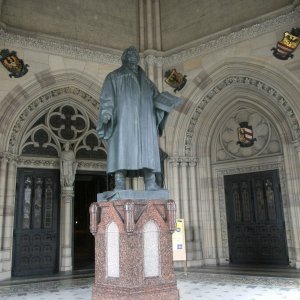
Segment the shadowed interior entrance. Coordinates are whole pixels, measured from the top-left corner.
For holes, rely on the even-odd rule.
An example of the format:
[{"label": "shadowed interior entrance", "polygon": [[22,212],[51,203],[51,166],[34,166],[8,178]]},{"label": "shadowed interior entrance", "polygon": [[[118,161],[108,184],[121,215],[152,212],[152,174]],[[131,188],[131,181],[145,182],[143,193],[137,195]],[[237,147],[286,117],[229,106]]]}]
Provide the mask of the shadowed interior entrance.
[{"label": "shadowed interior entrance", "polygon": [[74,269],[89,269],[94,268],[94,238],[89,229],[89,207],[92,202],[96,202],[97,193],[103,192],[107,190],[107,177],[105,173],[89,172],[91,173],[82,173],[76,174],[75,181],[74,211]]}]

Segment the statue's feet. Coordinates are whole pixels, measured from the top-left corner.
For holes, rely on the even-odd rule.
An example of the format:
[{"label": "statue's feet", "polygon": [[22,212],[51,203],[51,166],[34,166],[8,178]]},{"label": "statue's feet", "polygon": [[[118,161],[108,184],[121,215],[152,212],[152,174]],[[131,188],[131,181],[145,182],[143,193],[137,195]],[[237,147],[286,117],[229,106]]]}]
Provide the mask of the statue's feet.
[{"label": "statue's feet", "polygon": [[154,184],[146,185],[145,186],[145,190],[148,191],[156,191],[161,190],[161,187],[155,183]]},{"label": "statue's feet", "polygon": [[125,176],[123,172],[121,171],[119,171],[115,173],[115,186],[114,191],[118,191],[127,189],[126,188],[125,181]]}]

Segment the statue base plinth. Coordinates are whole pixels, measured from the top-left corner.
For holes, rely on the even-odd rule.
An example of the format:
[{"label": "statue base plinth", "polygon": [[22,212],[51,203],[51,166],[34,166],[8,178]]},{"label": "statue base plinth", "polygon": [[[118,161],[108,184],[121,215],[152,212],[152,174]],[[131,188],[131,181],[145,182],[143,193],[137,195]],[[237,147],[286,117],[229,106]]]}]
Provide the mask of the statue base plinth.
[{"label": "statue base plinth", "polygon": [[168,190],[164,189],[159,190],[155,191],[137,191],[129,189],[125,190],[109,191],[102,193],[98,193],[97,196],[97,202],[101,201],[122,200],[130,199],[137,200],[152,200],[150,199],[168,200],[169,198],[169,194]]},{"label": "statue base plinth", "polygon": [[174,200],[138,200],[126,199],[109,202],[93,202],[90,208],[90,215],[91,219],[90,230],[95,236],[95,281],[92,293],[93,300],[179,300],[179,294],[173,266],[172,241],[172,234],[175,229],[176,223],[175,215],[176,209]]},{"label": "statue base plinth", "polygon": [[165,285],[153,287],[149,286],[150,287],[136,288],[121,288],[113,286],[112,287],[108,287],[104,285],[94,285],[92,292],[92,300],[167,300],[179,300],[179,293],[176,284],[172,285],[167,286]]}]

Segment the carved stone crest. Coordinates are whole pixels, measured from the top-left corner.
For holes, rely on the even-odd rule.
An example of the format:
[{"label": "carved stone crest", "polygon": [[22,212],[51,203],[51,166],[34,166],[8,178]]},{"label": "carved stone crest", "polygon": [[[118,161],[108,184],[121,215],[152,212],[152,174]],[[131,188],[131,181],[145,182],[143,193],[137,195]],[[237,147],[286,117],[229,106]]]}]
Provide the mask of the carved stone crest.
[{"label": "carved stone crest", "polygon": [[2,49],[0,53],[0,60],[3,66],[10,72],[9,77],[13,77],[18,78],[24,76],[28,71],[29,64],[24,64],[23,60],[18,58],[16,52],[14,51],[10,51],[7,49]]}]

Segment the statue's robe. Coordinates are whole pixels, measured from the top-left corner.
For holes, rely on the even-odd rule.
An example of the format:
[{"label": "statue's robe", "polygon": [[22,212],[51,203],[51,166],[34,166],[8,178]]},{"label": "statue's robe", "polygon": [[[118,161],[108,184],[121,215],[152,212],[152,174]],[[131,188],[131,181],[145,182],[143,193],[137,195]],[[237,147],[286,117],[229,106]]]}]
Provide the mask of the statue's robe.
[{"label": "statue's robe", "polygon": [[[119,170],[136,171],[146,168],[156,172],[161,172],[158,139],[158,128],[160,124],[164,123],[165,113],[154,107],[153,98],[159,94],[158,90],[155,86],[146,76],[142,69],[138,66],[138,76],[131,70],[124,65],[122,67],[108,74],[104,82],[100,96],[100,111],[97,128],[100,139],[108,140],[109,145],[107,162],[107,173],[112,173]],[[108,124],[103,124],[103,117],[106,111],[111,115],[111,119]]]}]

